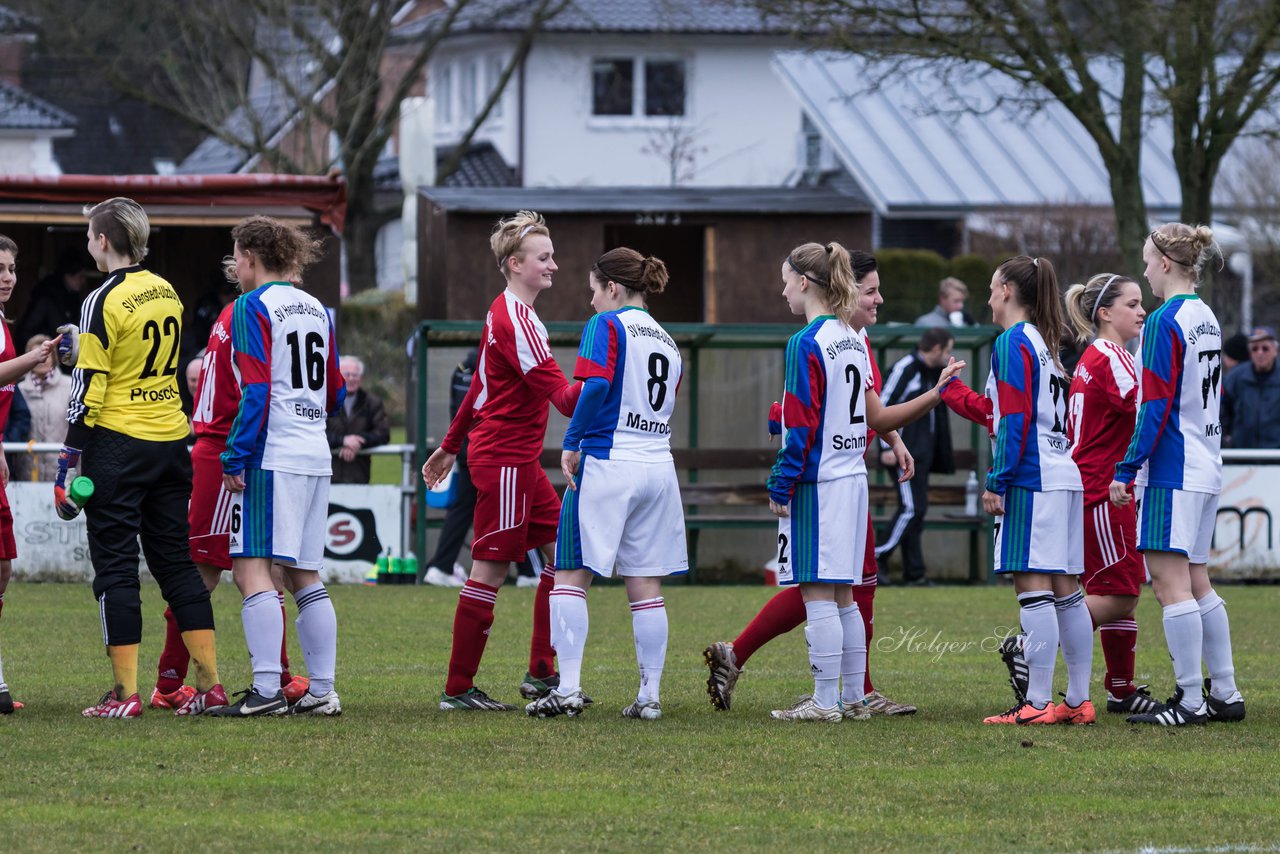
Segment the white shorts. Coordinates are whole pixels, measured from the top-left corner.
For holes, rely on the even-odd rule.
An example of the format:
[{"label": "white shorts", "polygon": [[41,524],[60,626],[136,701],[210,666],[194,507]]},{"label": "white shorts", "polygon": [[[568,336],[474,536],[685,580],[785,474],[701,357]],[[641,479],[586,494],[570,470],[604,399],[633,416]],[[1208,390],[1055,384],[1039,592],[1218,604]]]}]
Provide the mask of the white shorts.
[{"label": "white shorts", "polygon": [[626,577],[659,577],[686,574],[689,570],[683,509],[674,463],[603,459],[584,454],[581,459],[576,491],[567,489],[563,497],[556,547],[556,569],[586,568],[605,578],[616,574]]},{"label": "white shorts", "polygon": [[1143,551],[1162,551],[1185,554],[1191,564],[1208,564],[1219,502],[1220,494],[1148,486],[1134,488],[1138,506],[1138,550]]},{"label": "white shorts", "polygon": [[246,488],[244,492],[232,495],[229,552],[231,557],[264,557],[280,563],[308,570],[321,570],[323,562],[328,514],[328,500],[331,478],[327,476],[311,476],[257,469],[245,469]]},{"label": "white shorts", "polygon": [[995,517],[994,572],[1029,572],[1077,575],[1084,573],[1084,511],[1083,492],[1061,490],[1046,492],[1039,492],[1011,486],[1004,496],[1004,516]]},{"label": "white shorts", "polygon": [[789,506],[789,516],[779,518],[778,584],[785,585],[804,583],[860,584],[862,579],[867,533],[868,507],[868,487],[865,473],[828,481],[798,483]]}]

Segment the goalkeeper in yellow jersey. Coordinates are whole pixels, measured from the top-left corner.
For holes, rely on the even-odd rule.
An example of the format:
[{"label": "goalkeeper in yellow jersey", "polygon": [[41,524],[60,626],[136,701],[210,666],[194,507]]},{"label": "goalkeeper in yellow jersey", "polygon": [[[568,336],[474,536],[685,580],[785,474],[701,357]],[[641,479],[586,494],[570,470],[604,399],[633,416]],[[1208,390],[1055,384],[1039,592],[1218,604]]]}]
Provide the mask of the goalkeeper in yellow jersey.
[{"label": "goalkeeper in yellow jersey", "polygon": [[151,226],[144,209],[131,199],[114,198],[86,208],[88,251],[107,279],[83,301],[79,329],[65,326],[59,348],[64,363],[74,366],[66,439],[53,492],[60,514],[68,517],[79,510],[65,494],[73,467],[93,481],[95,488],[84,509],[94,575],[93,590],[99,605],[104,639],[115,682],[99,703],[84,710],[85,717],[131,718],[143,713],[137,686],[137,660],[142,626],[138,555],[139,536],[149,568],[174,615],[196,671],[196,693],[176,709],[177,716],[199,714],[212,707],[226,705],[226,696],[217,676],[213,616],[209,594],[189,556],[187,509],[191,491],[192,468],[186,444],[188,429],[176,382],[183,306],[170,283],[141,267]]}]

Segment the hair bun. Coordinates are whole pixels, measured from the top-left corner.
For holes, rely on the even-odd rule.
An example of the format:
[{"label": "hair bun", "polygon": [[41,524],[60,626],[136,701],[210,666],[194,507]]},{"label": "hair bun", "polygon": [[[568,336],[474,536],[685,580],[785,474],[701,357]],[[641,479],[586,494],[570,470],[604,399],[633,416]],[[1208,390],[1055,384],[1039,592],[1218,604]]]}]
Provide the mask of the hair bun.
[{"label": "hair bun", "polygon": [[829,243],[824,246],[824,249],[827,254],[831,254],[834,250],[833,244]]}]

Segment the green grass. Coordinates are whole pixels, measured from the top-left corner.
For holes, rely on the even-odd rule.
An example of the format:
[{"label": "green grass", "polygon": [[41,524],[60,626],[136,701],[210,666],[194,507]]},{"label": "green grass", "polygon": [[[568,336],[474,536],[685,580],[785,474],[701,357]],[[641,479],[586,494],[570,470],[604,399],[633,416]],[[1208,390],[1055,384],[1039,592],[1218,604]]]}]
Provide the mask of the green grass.
[{"label": "green grass", "polygon": [[[371,475],[370,484],[389,484],[399,486],[401,482],[402,468],[402,461],[399,455],[383,455],[372,455],[371,466]],[[406,440],[406,429],[402,427],[391,427],[389,444],[403,444]]]},{"label": "green grass", "polygon": [[[715,713],[706,702],[701,651],[708,641],[732,637],[770,593],[767,589],[673,587],[667,592],[671,636],[663,688],[664,720],[650,723],[619,718],[637,683],[629,617],[621,588],[607,586],[591,593],[592,630],[583,682],[597,702],[582,718],[536,721],[519,714],[442,713],[435,710],[447,659],[455,592],[430,588],[333,588],[341,625],[339,684],[346,712],[340,719],[181,720],[153,711],[136,721],[87,720],[78,715],[109,682],[96,611],[88,586],[12,584],[0,628],[8,680],[28,708],[0,722],[0,850],[166,850],[241,847],[290,849],[611,849],[1130,850],[1140,847],[1272,846],[1280,836],[1280,784],[1272,619],[1280,604],[1280,588],[1227,588],[1240,680],[1250,704],[1246,723],[1176,731],[1132,727],[1110,715],[1093,727],[984,728],[980,718],[1010,705],[1002,665],[981,643],[1014,615],[1014,596],[1007,587],[880,591],[872,665],[878,688],[922,707],[915,717],[825,726],[776,724],[767,713],[810,689],[802,633],[794,632],[761,651],[742,675],[732,713]],[[504,589],[479,685],[510,702],[525,668],[532,590]],[[223,679],[237,689],[249,681],[235,591],[226,583],[215,592]],[[1147,594],[1140,609],[1139,676],[1163,696],[1172,682],[1156,604]],[[148,633],[143,646],[143,684],[150,687],[162,627],[158,590],[144,585]]]}]

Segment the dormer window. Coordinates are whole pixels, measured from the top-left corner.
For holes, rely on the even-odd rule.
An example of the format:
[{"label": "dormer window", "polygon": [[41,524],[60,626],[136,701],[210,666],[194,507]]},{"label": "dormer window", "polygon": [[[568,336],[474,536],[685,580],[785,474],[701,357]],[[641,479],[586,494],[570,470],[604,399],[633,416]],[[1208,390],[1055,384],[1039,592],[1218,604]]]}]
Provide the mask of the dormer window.
[{"label": "dormer window", "polygon": [[592,115],[597,116],[642,117],[677,117],[685,115],[685,101],[686,83],[685,64],[682,60],[626,58],[598,58],[592,62]]}]

